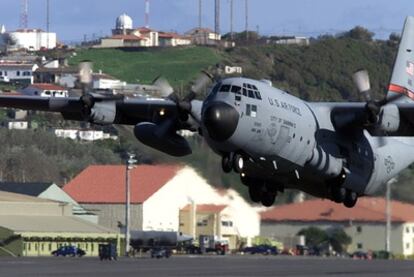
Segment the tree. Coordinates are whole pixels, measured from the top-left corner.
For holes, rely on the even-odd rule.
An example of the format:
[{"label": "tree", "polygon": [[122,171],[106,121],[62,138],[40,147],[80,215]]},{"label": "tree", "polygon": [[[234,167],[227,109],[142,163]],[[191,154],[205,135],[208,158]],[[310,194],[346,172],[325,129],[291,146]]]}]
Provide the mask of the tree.
[{"label": "tree", "polygon": [[368,41],[372,41],[375,34],[367,29],[361,26],[357,26],[355,27],[349,31],[342,34],[340,37],[345,38],[351,38],[357,40]]},{"label": "tree", "polygon": [[311,248],[320,247],[323,243],[328,241],[328,237],[326,231],[316,227],[309,227],[299,231],[298,234],[300,236],[304,236],[306,240],[306,246],[310,247]]},{"label": "tree", "polygon": [[348,245],[352,242],[352,238],[346,234],[344,230],[339,228],[335,228],[327,231],[329,242],[333,249],[335,251],[338,253],[342,253],[346,251]]}]

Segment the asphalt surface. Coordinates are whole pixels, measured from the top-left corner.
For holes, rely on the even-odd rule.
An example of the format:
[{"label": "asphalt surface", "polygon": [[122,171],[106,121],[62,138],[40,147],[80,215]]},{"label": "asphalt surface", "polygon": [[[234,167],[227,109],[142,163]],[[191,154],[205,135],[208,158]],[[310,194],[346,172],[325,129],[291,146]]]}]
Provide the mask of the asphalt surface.
[{"label": "asphalt surface", "polygon": [[174,256],[169,259],[131,258],[122,258],[117,261],[100,261],[96,258],[0,258],[0,276],[109,276],[234,276],[414,276],[414,261],[359,260],[328,258],[280,257],[250,256]]}]

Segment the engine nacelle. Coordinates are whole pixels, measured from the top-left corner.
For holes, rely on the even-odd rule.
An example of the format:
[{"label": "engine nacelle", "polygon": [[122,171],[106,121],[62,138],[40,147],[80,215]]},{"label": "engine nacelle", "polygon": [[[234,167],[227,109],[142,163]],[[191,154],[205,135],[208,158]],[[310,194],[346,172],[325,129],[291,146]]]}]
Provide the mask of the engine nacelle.
[{"label": "engine nacelle", "polygon": [[192,153],[192,151],[186,139],[183,137],[175,133],[175,131],[165,131],[171,129],[166,126],[170,123],[166,121],[166,124],[162,124],[158,125],[153,123],[147,122],[137,124],[134,128],[134,134],[139,141],[148,146],[170,155],[179,157],[188,155]]},{"label": "engine nacelle", "polygon": [[89,120],[94,123],[99,124],[110,124],[114,123],[116,115],[116,103],[113,101],[105,101],[101,102],[98,102],[94,104],[92,109],[91,110],[90,116]]}]

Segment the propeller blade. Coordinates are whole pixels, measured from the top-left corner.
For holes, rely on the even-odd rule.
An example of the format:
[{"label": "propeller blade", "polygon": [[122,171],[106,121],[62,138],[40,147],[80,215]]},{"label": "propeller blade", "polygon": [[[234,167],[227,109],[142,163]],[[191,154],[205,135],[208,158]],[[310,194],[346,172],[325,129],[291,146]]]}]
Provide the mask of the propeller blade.
[{"label": "propeller blade", "polygon": [[82,95],[86,95],[92,86],[92,81],[93,65],[91,61],[86,60],[79,63],[79,80],[81,84],[82,88]]},{"label": "propeller blade", "polygon": [[196,80],[193,84],[191,88],[191,92],[196,93],[194,94],[199,94],[203,92],[207,86],[208,86],[214,81],[214,77],[212,75],[205,71],[202,71]]},{"label": "propeller blade", "polygon": [[356,72],[353,76],[353,80],[358,90],[363,96],[366,102],[368,102],[372,101],[371,93],[370,92],[371,88],[368,71],[366,70],[361,70]]},{"label": "propeller blade", "polygon": [[157,87],[159,89],[161,96],[162,97],[166,97],[173,93],[174,91],[173,89],[165,77],[159,76],[153,81],[153,86]]}]

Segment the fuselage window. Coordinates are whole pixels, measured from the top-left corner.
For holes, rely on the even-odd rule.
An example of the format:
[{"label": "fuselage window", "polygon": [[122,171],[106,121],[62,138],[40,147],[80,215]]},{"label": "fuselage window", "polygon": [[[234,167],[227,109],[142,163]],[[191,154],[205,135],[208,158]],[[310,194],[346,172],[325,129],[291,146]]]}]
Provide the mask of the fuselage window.
[{"label": "fuselage window", "polygon": [[255,117],[257,116],[257,107],[258,106],[254,105],[247,104],[246,107],[246,116]]},{"label": "fuselage window", "polygon": [[220,92],[230,92],[230,90],[231,86],[229,85],[222,85],[220,89]]},{"label": "fuselage window", "polygon": [[249,84],[247,84],[247,88],[252,89],[253,89],[253,86]]},{"label": "fuselage window", "polygon": [[247,89],[245,88],[243,88],[243,96],[247,96]]}]

